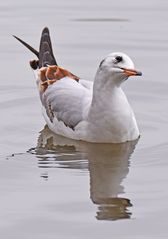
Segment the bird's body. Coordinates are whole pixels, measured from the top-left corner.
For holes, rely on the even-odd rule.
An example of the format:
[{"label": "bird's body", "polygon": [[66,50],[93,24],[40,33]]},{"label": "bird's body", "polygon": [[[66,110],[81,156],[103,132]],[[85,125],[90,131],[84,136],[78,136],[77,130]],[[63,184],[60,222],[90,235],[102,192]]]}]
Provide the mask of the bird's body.
[{"label": "bird's body", "polygon": [[139,132],[134,114],[122,89],[120,84],[132,75],[140,75],[142,74],[134,69],[134,65],[131,59],[123,53],[113,53],[107,56],[101,63],[97,71],[94,82],[92,82],[81,79],[70,72],[58,66],[53,54],[48,28],[45,28],[42,33],[39,55],[39,61],[31,64],[36,74],[38,88],[40,93],[40,97],[42,105],[43,114],[47,124],[51,130],[57,134],[77,140],[82,140],[90,142],[115,143],[119,143],[134,140],[139,137]]}]

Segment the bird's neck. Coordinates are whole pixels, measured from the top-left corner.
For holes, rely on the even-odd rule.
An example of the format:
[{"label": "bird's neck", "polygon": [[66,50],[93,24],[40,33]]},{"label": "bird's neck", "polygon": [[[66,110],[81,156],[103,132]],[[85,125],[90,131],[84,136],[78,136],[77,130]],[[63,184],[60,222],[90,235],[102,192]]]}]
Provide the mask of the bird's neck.
[{"label": "bird's neck", "polygon": [[115,80],[115,79],[112,78],[108,72],[106,73],[97,72],[94,83],[93,88],[93,95],[91,108],[92,107],[96,106],[96,109],[99,105],[99,107],[108,108],[109,102],[111,106],[112,103],[117,104],[119,104],[121,96],[122,96],[122,101],[124,97],[124,102],[125,100],[127,101],[126,97],[120,86],[120,83],[117,84]]},{"label": "bird's neck", "polygon": [[89,131],[92,131],[92,135],[96,135],[101,140],[109,142],[123,142],[132,140],[138,138],[139,132],[135,118],[133,112],[123,91],[120,86],[115,84],[111,79],[102,79],[100,75],[100,78],[96,77],[93,88],[93,96],[92,101],[88,115],[88,121],[90,126]]}]

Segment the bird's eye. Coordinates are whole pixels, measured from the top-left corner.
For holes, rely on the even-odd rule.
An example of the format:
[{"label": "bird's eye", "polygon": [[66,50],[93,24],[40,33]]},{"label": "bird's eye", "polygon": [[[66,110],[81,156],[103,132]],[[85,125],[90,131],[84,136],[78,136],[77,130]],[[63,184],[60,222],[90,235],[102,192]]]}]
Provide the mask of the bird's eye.
[{"label": "bird's eye", "polygon": [[117,62],[118,63],[122,61],[123,60],[122,56],[116,56],[115,59]]}]

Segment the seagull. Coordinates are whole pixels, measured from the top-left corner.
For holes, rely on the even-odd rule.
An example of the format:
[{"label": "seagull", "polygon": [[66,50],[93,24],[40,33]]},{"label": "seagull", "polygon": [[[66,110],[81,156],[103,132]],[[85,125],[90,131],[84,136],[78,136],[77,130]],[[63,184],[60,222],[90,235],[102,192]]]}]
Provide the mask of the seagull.
[{"label": "seagull", "polygon": [[134,68],[134,64],[128,55],[121,52],[109,53],[100,63],[93,82],[80,78],[69,71],[63,68],[58,65],[53,53],[49,30],[46,26],[42,31],[39,50],[38,51],[24,41],[14,35],[14,37],[36,55],[37,59],[30,61],[30,65],[35,74],[38,89],[42,106],[42,110],[44,118],[50,130],[59,135],[76,140],[98,143],[121,143],[136,140],[140,135],[135,116],[126,96],[121,87],[122,83],[126,81],[131,76],[140,76],[143,74]]}]

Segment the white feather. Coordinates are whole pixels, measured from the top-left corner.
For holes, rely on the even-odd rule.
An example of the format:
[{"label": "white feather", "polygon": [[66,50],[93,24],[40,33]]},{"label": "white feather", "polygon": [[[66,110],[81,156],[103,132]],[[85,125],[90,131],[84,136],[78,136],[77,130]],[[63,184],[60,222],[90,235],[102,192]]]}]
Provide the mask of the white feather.
[{"label": "white feather", "polygon": [[[42,96],[43,110],[44,117],[50,129],[57,134],[59,134],[69,138],[93,142],[116,143],[124,142],[134,140],[139,137],[139,132],[135,118],[135,117],[125,95],[120,86],[123,81],[127,78],[123,73],[121,75],[122,70],[117,71],[118,68],[113,67],[117,63],[112,60],[118,54],[122,55],[124,61],[118,65],[121,67],[126,67],[134,70],[134,65],[129,57],[122,53],[113,53],[106,58],[96,74],[94,83],[82,79],[77,82],[69,77],[65,77],[48,87]],[[53,114],[53,119],[51,119],[47,113],[48,103]]]}]

